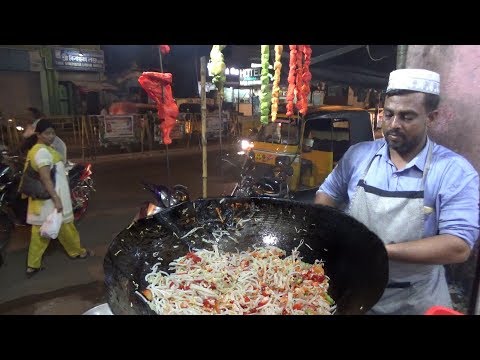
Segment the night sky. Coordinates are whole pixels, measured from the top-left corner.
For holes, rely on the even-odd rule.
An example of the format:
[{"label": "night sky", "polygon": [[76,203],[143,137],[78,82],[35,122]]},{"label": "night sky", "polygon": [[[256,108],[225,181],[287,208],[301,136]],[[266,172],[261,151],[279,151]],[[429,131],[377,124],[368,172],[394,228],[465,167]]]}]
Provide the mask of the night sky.
[{"label": "night sky", "polygon": [[[198,96],[197,80],[200,76],[197,73],[199,58],[202,56],[207,56],[207,62],[212,45],[170,45],[171,49],[170,53],[162,56],[163,72],[171,72],[173,76],[173,89],[175,97],[191,97]],[[105,71],[107,75],[119,73],[129,68],[135,60],[142,71],[160,71],[159,53],[157,45],[101,45],[105,55]],[[197,61],[197,67],[194,65]]]}]

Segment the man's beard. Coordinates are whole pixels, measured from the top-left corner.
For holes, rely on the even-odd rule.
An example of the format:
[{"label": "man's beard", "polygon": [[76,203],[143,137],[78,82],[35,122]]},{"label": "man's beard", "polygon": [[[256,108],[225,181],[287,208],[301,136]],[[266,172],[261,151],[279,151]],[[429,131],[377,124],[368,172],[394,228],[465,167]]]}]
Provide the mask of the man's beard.
[{"label": "man's beard", "polygon": [[[418,139],[414,138],[407,140],[406,135],[393,131],[387,131],[384,135],[386,141],[389,147],[394,150],[401,155],[407,154],[411,152],[418,144]],[[397,136],[399,139],[395,141],[389,139],[388,135]]]}]

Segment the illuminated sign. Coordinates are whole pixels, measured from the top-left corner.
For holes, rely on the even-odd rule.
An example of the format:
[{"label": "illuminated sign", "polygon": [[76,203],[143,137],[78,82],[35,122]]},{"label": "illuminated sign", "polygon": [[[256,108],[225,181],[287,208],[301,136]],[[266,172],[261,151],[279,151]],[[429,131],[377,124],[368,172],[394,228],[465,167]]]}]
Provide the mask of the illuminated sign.
[{"label": "illuminated sign", "polygon": [[[225,68],[225,75],[234,76],[238,76],[240,72],[240,70],[233,67],[227,68],[229,67]],[[207,65],[208,75],[213,78],[213,74],[211,70],[212,64],[210,61]]]},{"label": "illuminated sign", "polygon": [[[261,79],[261,74],[262,68],[255,67],[253,68],[242,69],[240,70],[239,79],[239,85],[242,86],[260,85],[262,84]],[[273,74],[269,73],[268,75],[270,83],[273,79]]]},{"label": "illuminated sign", "polygon": [[242,69],[240,70],[239,81],[240,86],[261,85],[261,68],[248,68],[246,69]]},{"label": "illuminated sign", "polygon": [[53,65],[56,70],[67,70],[80,71],[99,72],[103,72],[105,68],[104,63],[104,54],[102,50],[85,50],[77,49],[57,48],[52,49],[53,55]]}]

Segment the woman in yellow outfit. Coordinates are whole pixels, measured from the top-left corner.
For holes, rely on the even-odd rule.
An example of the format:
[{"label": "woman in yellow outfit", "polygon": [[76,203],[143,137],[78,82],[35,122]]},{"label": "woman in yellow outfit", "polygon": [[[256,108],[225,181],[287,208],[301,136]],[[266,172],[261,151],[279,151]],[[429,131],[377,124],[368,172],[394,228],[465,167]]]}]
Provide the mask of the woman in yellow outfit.
[{"label": "woman in yellow outfit", "polygon": [[[40,228],[48,216],[54,209],[63,214],[63,221],[57,238],[71,258],[85,258],[94,254],[81,246],[79,233],[75,227],[69,186],[63,161],[62,155],[50,146],[54,140],[56,135],[53,126],[48,120],[42,119],[36,125],[35,131],[37,138],[37,143],[28,151],[25,169],[29,162],[34,170],[38,172],[41,180],[51,197],[46,200],[41,200],[30,198],[28,200],[27,223],[32,225],[31,238],[28,254],[27,268],[26,272],[29,277],[42,269],[41,265],[42,257],[51,240],[40,236]],[[55,184],[53,184],[50,173],[55,164]]]}]

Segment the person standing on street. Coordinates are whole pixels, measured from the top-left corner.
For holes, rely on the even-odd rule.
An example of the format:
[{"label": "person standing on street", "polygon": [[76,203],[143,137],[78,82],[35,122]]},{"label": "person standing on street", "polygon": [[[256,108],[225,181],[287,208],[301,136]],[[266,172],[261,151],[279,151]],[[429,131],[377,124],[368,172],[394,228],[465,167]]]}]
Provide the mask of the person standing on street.
[{"label": "person standing on street", "polygon": [[[26,126],[26,128],[22,136],[25,140],[22,147],[24,151],[27,148],[31,148],[35,143],[36,139],[31,137],[35,132],[35,128],[37,124],[40,120],[45,118],[44,114],[41,111],[34,107],[29,107],[28,110],[30,112],[32,119],[32,123]],[[63,163],[66,163],[67,159],[67,148],[65,143],[56,135],[53,142],[51,145],[57,152],[61,154]]]},{"label": "person standing on street", "polygon": [[[35,134],[30,137],[36,138],[36,144],[28,150],[26,165],[30,164],[34,171],[38,172],[41,181],[51,197],[50,199],[44,200],[28,198],[27,223],[32,225],[26,272],[27,276],[30,277],[43,269],[41,265],[43,255],[51,240],[40,235],[40,228],[47,218],[55,209],[63,215],[61,227],[57,238],[72,259],[83,259],[94,254],[81,246],[79,234],[75,226],[69,185],[61,155],[51,145],[56,137],[53,125],[47,120],[41,119],[36,123]],[[52,167],[55,166],[55,183],[53,183],[50,175]]]}]

